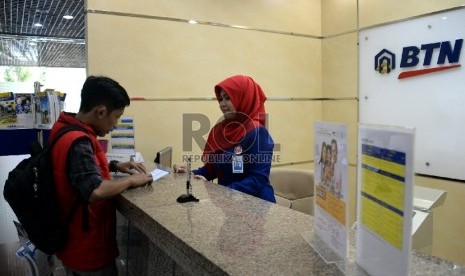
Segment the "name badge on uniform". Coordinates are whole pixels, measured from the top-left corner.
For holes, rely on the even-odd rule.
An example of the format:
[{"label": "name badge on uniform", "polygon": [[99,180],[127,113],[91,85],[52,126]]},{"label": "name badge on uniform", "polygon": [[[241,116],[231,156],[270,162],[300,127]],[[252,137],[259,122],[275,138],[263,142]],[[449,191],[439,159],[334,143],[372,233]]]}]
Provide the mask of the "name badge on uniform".
[{"label": "name badge on uniform", "polygon": [[243,173],[243,159],[241,155],[233,155],[232,166],[233,173]]}]

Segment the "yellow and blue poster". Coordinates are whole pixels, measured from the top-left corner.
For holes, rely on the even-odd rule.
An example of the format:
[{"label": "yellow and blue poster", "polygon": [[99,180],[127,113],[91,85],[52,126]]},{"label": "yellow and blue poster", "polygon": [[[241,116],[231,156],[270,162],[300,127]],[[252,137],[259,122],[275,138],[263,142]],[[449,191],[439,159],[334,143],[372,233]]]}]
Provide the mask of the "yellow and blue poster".
[{"label": "yellow and blue poster", "polygon": [[127,154],[131,155],[135,154],[135,138],[134,125],[134,121],[133,117],[129,116],[122,116],[118,121],[116,128],[110,133],[110,152],[120,154]]},{"label": "yellow and blue poster", "polygon": [[359,129],[358,168],[358,188],[357,197],[358,201],[357,250],[357,263],[371,275],[408,275],[411,246],[411,230],[413,211],[413,175],[414,129],[400,127],[360,124]]}]

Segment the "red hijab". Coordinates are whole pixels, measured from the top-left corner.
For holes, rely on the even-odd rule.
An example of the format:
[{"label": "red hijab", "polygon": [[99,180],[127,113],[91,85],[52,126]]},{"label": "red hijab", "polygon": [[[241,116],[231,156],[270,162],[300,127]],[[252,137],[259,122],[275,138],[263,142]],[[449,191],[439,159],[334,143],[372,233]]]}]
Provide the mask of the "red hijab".
[{"label": "red hijab", "polygon": [[260,126],[265,126],[266,121],[264,104],[266,97],[261,88],[251,77],[240,75],[235,75],[224,80],[215,86],[215,93],[218,100],[220,100],[220,92],[223,91],[228,95],[236,111],[236,116],[230,120],[224,120],[216,124],[210,132],[204,151],[204,156],[219,150],[225,150],[240,142],[245,135],[254,129]]}]

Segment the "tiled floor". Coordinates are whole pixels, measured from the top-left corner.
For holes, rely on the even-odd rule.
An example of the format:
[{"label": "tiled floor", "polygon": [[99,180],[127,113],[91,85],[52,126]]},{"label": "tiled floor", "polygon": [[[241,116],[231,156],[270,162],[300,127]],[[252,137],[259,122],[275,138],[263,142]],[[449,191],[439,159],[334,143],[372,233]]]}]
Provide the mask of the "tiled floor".
[{"label": "tiled floor", "polygon": [[17,275],[26,275],[25,267],[27,264],[23,263],[23,260],[16,256],[16,251],[21,247],[13,220],[16,220],[16,217],[8,204],[3,197],[3,187],[9,171],[13,169],[16,164],[27,156],[0,156],[0,191],[1,193],[0,198],[0,275],[10,276]]},{"label": "tiled floor", "polygon": [[5,276],[22,276],[26,275],[25,268],[25,264],[15,254],[20,246],[18,241],[17,243],[0,244],[0,275]]},{"label": "tiled floor", "polygon": [[[19,162],[29,156],[25,155],[19,156],[0,156],[0,276],[20,276],[39,275],[31,272],[31,269],[34,269],[30,262],[23,258],[16,256],[16,252],[20,249],[22,245],[20,241],[13,221],[17,219],[14,213],[7,202],[5,200],[3,194],[4,184],[8,174]],[[36,264],[43,265],[39,270],[42,271],[48,271],[47,264],[46,257],[42,252],[35,255],[37,260]],[[119,258],[117,264],[119,272],[119,275],[126,275],[126,267],[124,266],[124,262]],[[118,220],[121,222],[120,228],[126,227],[126,231],[118,230],[121,235],[127,235],[127,222],[121,215]],[[53,276],[57,276],[64,275],[64,272],[59,261],[55,259],[58,268],[54,270]],[[123,254],[119,257],[123,257],[126,251],[123,247],[119,251]]]},{"label": "tiled floor", "polygon": [[21,160],[26,156],[13,156],[3,157],[0,157],[0,193],[1,191],[0,200],[0,275],[10,276],[17,275],[25,275],[24,265],[21,259],[17,257],[15,253],[20,247],[19,241],[13,221],[16,217],[3,196],[3,187],[9,171]]}]

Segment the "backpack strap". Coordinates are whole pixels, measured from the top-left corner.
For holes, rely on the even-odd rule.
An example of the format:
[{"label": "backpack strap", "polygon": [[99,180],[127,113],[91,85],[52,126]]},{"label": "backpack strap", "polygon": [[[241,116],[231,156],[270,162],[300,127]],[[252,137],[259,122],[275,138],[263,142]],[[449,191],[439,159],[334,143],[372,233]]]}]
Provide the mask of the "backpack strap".
[{"label": "backpack strap", "polygon": [[58,139],[68,132],[73,131],[78,131],[85,132],[87,135],[88,131],[86,129],[78,125],[69,125],[59,130],[55,137],[51,140],[50,145],[49,147],[52,148],[54,144],[58,141]]}]

